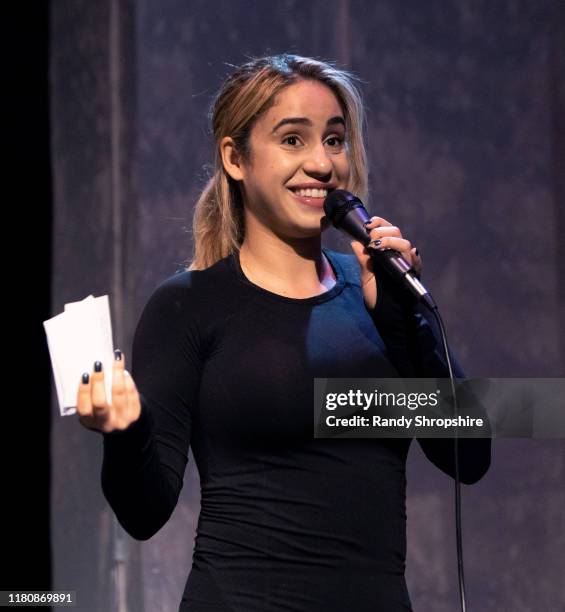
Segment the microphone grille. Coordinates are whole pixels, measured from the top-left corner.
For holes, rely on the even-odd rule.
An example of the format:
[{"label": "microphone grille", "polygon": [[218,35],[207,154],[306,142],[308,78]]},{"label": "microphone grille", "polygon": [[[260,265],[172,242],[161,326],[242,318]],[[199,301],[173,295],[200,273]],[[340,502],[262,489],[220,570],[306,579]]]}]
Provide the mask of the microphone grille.
[{"label": "microphone grille", "polygon": [[346,190],[336,189],[329,193],[324,202],[324,210],[326,215],[335,227],[340,227],[343,217],[355,207],[362,206],[362,202],[354,195]]}]

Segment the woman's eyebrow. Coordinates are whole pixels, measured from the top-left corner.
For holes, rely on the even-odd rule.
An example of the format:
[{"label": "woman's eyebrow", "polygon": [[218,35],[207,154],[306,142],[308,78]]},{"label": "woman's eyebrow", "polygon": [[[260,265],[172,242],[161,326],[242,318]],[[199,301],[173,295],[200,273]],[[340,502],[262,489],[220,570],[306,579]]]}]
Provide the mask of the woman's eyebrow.
[{"label": "woman's eyebrow", "polygon": [[[313,124],[311,120],[305,117],[291,117],[289,118],[285,118],[278,122],[273,129],[271,133],[275,133],[278,129],[284,125],[291,124],[299,124],[306,125],[311,127]],[[343,117],[339,116],[334,116],[327,121],[327,126],[331,125],[340,124],[345,127],[345,121]]]}]

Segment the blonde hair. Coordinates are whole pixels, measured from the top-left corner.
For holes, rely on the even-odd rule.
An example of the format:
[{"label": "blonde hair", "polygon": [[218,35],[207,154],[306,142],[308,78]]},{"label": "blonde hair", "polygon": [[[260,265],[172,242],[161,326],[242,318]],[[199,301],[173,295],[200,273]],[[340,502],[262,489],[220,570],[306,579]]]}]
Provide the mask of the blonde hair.
[{"label": "blonde hair", "polygon": [[346,137],[350,160],[350,177],[346,189],[365,200],[368,194],[368,177],[367,158],[364,140],[365,114],[361,96],[354,82],[361,80],[351,73],[335,67],[330,63],[290,54],[283,54],[253,59],[237,68],[224,83],[212,102],[209,113],[215,145],[214,170],[196,204],[193,219],[194,256],[188,270],[205,269],[239,249],[244,239],[243,201],[238,184],[224,170],[218,143],[226,136],[232,136],[239,153],[247,160],[250,155],[250,133],[257,119],[274,104],[276,95],[288,86],[304,79],[316,80],[328,86],[336,96],[343,110],[346,124]]}]

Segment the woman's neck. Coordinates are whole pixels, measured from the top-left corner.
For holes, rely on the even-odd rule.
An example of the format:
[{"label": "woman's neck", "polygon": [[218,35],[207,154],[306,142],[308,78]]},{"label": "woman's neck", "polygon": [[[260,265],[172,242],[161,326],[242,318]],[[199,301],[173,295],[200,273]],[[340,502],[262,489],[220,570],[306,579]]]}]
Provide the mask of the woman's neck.
[{"label": "woman's neck", "polygon": [[250,281],[263,288],[278,294],[299,299],[318,295],[331,289],[336,281],[334,272],[321,250],[321,236],[303,239],[284,241],[266,232],[259,234],[254,232],[246,236],[240,250],[240,264],[243,272]]}]

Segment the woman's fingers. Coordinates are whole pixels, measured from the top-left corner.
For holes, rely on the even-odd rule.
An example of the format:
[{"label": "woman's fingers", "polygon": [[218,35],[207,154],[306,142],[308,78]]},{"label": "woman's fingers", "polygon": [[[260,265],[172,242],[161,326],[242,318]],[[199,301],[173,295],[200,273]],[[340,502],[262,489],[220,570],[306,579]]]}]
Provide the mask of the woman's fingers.
[{"label": "woman's fingers", "polygon": [[416,272],[417,276],[421,274],[422,266],[422,260],[417,248],[413,247],[410,251],[412,268]]},{"label": "woman's fingers", "polygon": [[100,429],[100,424],[104,422],[106,417],[105,396],[103,387],[101,393],[99,388],[100,380],[103,386],[103,376],[102,372],[96,372],[97,362],[94,367],[93,374],[83,373],[77,393],[77,412],[79,416],[79,421],[86,427],[92,429]]},{"label": "woman's fingers", "polygon": [[371,240],[371,247],[379,249],[393,249],[399,252],[402,256],[411,266],[418,276],[422,269],[422,261],[417,249],[407,240],[403,238],[399,228],[391,224],[385,219],[378,217],[372,217],[370,221],[365,226],[369,233]]},{"label": "woman's fingers", "polygon": [[83,373],[77,392],[77,413],[81,416],[87,416],[92,414],[90,383],[90,377],[88,373]]},{"label": "woman's fingers", "polygon": [[[413,248],[410,242],[403,238],[399,228],[393,225],[385,219],[378,217],[372,217],[370,222],[365,225],[366,229],[369,230],[369,235],[375,248],[384,249],[390,248],[400,252],[407,261],[411,263],[411,259],[407,253]],[[372,241],[381,241],[376,243]]]},{"label": "woman's fingers", "polygon": [[374,216],[364,225],[368,229],[372,229],[381,226],[392,226],[392,224],[385,219],[380,217]]},{"label": "woman's fingers", "polygon": [[127,397],[124,372],[125,368],[125,360],[123,354],[117,349],[114,353],[114,357],[112,377],[112,397],[111,404],[116,416],[117,420],[124,417],[127,412]]},{"label": "woman's fingers", "polygon": [[132,377],[129,372],[125,368],[125,358],[119,349],[114,352],[115,357],[113,371],[112,402],[112,407],[115,413],[116,426],[121,427],[126,427],[133,421],[137,419],[140,413],[140,402],[138,392]]},{"label": "woman's fingers", "polygon": [[90,375],[86,373],[82,376],[77,395],[77,411],[81,424],[88,428],[104,432],[126,429],[131,423],[139,418],[141,411],[140,397],[138,391],[131,375],[125,368],[125,359],[121,351],[115,349],[112,370],[112,393],[111,402],[108,403],[105,390],[104,375],[101,362],[95,362],[94,370]]},{"label": "woman's fingers", "polygon": [[384,249],[393,249],[399,252],[410,261],[410,252],[413,247],[411,243],[406,239],[394,236],[375,235],[371,231],[370,237],[373,248]]},{"label": "woman's fingers", "polygon": [[94,369],[91,375],[91,391],[92,413],[93,417],[103,417],[108,411],[108,407],[107,407],[102,362],[96,361],[94,365]]},{"label": "woman's fingers", "polygon": [[131,422],[137,420],[140,415],[141,407],[139,394],[135,384],[129,372],[125,369],[124,374],[124,379],[127,401],[128,421]]},{"label": "woman's fingers", "polygon": [[377,294],[376,284],[373,280],[374,272],[369,252],[374,249],[380,250],[391,249],[399,252],[416,273],[420,274],[422,266],[421,258],[417,250],[411,243],[403,237],[399,228],[393,225],[384,218],[374,216],[364,225],[371,240],[370,244],[365,247],[358,241],[351,241],[351,246],[361,265],[361,281],[365,302],[368,308],[373,308],[376,302]]},{"label": "woman's fingers", "polygon": [[368,225],[364,226],[369,230],[369,235],[373,238],[377,238],[386,236],[390,236],[402,238],[402,235],[399,228],[390,224],[386,225],[380,225],[376,227],[371,227]]},{"label": "woman's fingers", "polygon": [[370,229],[369,234],[373,248],[384,249],[393,249],[400,253],[405,260],[412,266],[414,265],[416,256],[414,254],[416,250],[411,243],[411,242],[403,238],[399,228],[388,223],[384,224],[385,219],[377,218],[372,218],[375,220],[370,223],[366,224],[365,228]]}]

